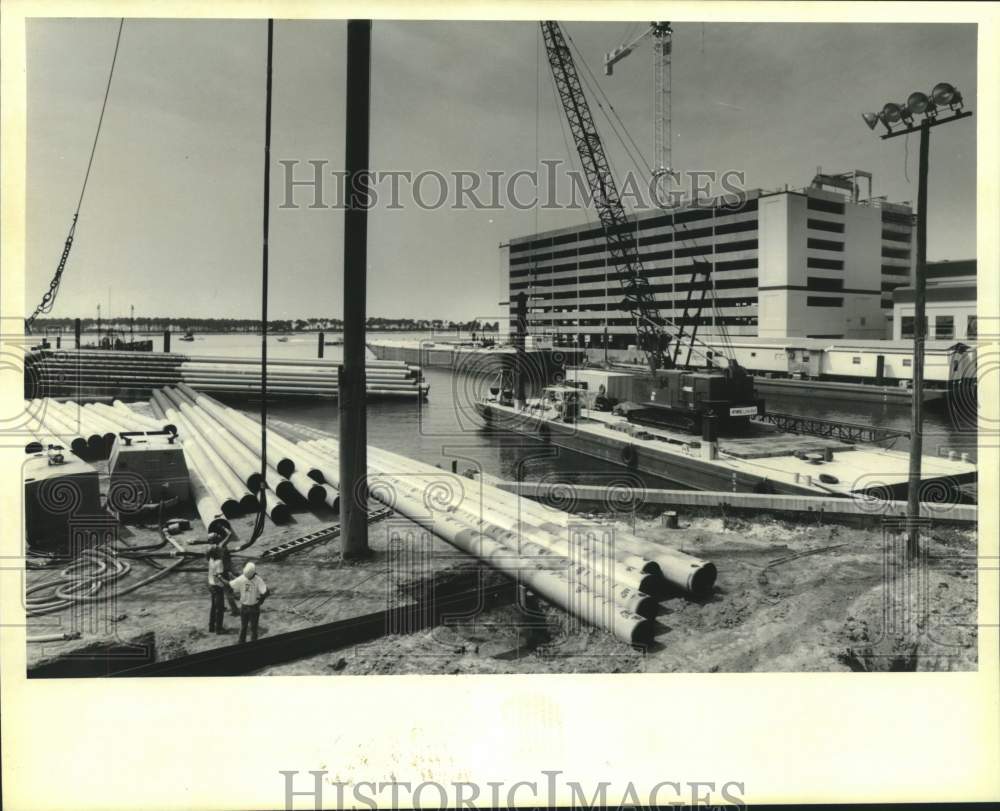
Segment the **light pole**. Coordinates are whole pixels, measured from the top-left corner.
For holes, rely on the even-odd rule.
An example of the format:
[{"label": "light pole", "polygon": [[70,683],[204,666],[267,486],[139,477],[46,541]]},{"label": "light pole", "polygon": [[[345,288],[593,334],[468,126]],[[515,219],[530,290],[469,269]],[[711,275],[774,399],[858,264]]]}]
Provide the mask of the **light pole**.
[{"label": "light pole", "polygon": [[[872,131],[880,122],[888,132],[880,137],[884,140],[916,132],[920,133],[917,211],[917,248],[914,279],[914,329],[913,336],[911,429],[908,486],[907,520],[908,530],[908,553],[912,561],[919,552],[919,532],[923,407],[923,392],[926,304],[927,183],[928,175],[930,128],[971,116],[972,112],[963,109],[963,99],[958,90],[948,83],[938,83],[929,95],[919,92],[911,93],[905,104],[886,103],[880,113],[865,113],[861,116]],[[923,116],[918,123],[916,116]]]}]

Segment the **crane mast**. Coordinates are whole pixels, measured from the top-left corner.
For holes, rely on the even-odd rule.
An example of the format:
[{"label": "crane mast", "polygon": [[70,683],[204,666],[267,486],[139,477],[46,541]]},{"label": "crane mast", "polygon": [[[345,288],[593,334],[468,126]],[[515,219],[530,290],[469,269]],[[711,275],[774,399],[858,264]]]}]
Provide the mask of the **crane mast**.
[{"label": "crane mast", "polygon": [[654,108],[653,115],[655,163],[654,168],[654,178],[658,185],[665,180],[669,182],[669,175],[672,170],[671,73],[672,33],[670,23],[654,23],[652,25],[654,41]]},{"label": "crane mast", "polygon": [[605,235],[610,260],[625,297],[622,305],[635,319],[638,345],[647,357],[652,371],[673,366],[672,359],[667,350],[670,340],[639,256],[635,230],[629,223],[586,97],[583,91],[573,58],[561,28],[557,21],[541,21],[541,26],[547,57],[555,83],[584,171],[592,200],[598,212]]},{"label": "crane mast", "polygon": [[[651,37],[654,41],[653,56],[653,179],[657,190],[661,190],[665,182],[669,182],[673,170],[672,155],[671,84],[672,32],[671,22],[650,22],[648,28],[631,41],[604,55],[605,75],[613,76],[614,65],[626,57],[645,40]],[[660,196],[661,203],[667,198]]]}]

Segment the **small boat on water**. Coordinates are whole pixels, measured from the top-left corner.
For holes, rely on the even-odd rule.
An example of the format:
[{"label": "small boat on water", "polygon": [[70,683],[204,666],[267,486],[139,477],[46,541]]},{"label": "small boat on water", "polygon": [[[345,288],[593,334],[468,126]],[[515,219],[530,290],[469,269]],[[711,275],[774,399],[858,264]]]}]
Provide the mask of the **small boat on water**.
[{"label": "small boat on water", "polygon": [[277,341],[280,342],[288,342],[289,338],[287,335],[282,335],[277,337]]},{"label": "small boat on water", "polygon": [[195,340],[195,336],[191,330],[187,330],[183,336],[178,339],[181,341],[188,342],[192,342]]}]

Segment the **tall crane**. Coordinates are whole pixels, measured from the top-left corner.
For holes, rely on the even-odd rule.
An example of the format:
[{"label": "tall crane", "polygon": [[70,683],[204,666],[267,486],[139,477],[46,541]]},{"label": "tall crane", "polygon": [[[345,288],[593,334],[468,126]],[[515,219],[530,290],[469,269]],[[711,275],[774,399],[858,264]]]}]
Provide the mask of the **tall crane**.
[{"label": "tall crane", "polygon": [[629,223],[586,97],[570,49],[557,21],[541,21],[541,26],[547,57],[555,83],[587,180],[591,197],[600,217],[606,239],[609,257],[625,296],[621,306],[635,318],[638,345],[646,355],[652,371],[674,365],[668,350],[670,336],[665,329],[666,325],[658,310],[655,299],[638,254],[636,235]]},{"label": "tall crane", "polygon": [[[602,222],[610,263],[625,295],[619,308],[632,314],[636,325],[637,340],[664,395],[659,401],[651,392],[651,401],[625,415],[631,422],[692,430],[704,429],[703,438],[710,441],[717,419],[729,428],[747,423],[750,416],[760,413],[763,404],[755,398],[753,380],[734,359],[716,355],[704,344],[696,344],[697,314],[691,317],[690,308],[693,303],[700,314],[701,303],[694,301],[693,292],[701,265],[693,265],[684,317],[696,325],[689,336],[660,314],[638,252],[637,233],[628,221],[566,38],[556,21],[541,21],[541,26],[548,62],[586,176],[591,198]],[[681,338],[687,342],[689,363],[692,353],[697,353],[713,368],[715,356],[725,361],[724,369],[707,369],[697,372],[676,368]],[[671,341],[677,341],[674,353],[668,351]],[[654,374],[661,368],[667,369],[662,375]],[[703,301],[705,288],[701,287]]]},{"label": "tall crane", "polygon": [[647,29],[630,41],[605,54],[604,67],[606,76],[612,76],[615,64],[627,56],[649,37],[653,39],[653,65],[654,79],[653,102],[653,181],[658,189],[663,182],[668,181],[673,168],[672,161],[671,80],[672,28],[670,22],[655,22],[650,23]]},{"label": "tall crane", "polygon": [[[688,349],[684,364],[689,365],[693,353],[714,366],[713,359],[725,360],[727,367],[735,365],[735,360],[724,358],[696,339],[697,326],[711,265],[695,257],[684,318],[695,324],[690,335],[685,335],[684,328],[661,315],[641,261],[634,227],[628,222],[606,154],[579,77],[573,57],[562,30],[557,21],[541,21],[541,27],[548,61],[588,184],[590,194],[603,226],[610,261],[625,296],[620,307],[635,320],[638,346],[646,355],[651,371],[672,368],[679,364],[682,338]],[[703,293],[699,301],[693,295],[696,288]],[[673,353],[669,351],[672,340],[675,344]],[[703,274],[704,280],[696,281]]]}]

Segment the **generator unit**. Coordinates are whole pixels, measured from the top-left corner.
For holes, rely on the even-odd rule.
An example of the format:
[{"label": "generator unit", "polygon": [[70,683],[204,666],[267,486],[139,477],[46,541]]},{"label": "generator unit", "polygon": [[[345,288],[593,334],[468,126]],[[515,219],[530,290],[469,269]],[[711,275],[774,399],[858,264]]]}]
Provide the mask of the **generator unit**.
[{"label": "generator unit", "polygon": [[25,531],[26,541],[30,547],[49,551],[68,548],[70,544],[70,522],[74,516],[96,516],[102,514],[102,508],[98,471],[91,465],[74,456],[55,451],[32,454],[23,466]]},{"label": "generator unit", "polygon": [[121,432],[115,440],[109,459],[110,480],[108,494],[108,506],[116,512],[123,514],[134,513],[151,504],[176,499],[179,504],[191,501],[189,474],[183,451],[175,432],[167,431],[146,432]]}]

